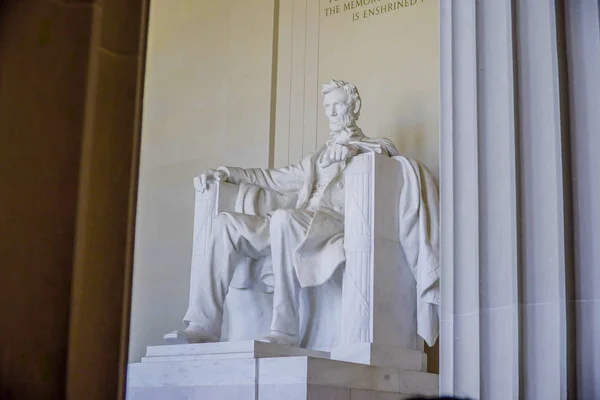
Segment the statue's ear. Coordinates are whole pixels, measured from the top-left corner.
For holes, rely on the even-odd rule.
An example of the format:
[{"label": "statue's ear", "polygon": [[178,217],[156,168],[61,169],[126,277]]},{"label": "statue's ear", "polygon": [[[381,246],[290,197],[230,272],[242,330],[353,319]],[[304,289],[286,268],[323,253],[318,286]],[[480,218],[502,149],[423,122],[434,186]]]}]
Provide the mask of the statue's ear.
[{"label": "statue's ear", "polygon": [[357,98],[354,103],[354,105],[353,112],[355,116],[358,116],[360,112],[362,104],[362,102],[360,98]]}]

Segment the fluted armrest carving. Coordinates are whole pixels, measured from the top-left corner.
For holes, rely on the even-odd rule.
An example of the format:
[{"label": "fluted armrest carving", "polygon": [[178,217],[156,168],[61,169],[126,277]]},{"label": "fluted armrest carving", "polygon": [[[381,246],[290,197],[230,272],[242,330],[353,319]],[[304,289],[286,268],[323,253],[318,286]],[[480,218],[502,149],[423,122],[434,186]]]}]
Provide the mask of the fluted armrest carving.
[{"label": "fluted armrest carving", "polygon": [[[399,324],[408,324],[415,319],[412,314],[414,309],[415,284],[409,270],[404,264],[404,260],[400,248],[398,227],[399,215],[399,199],[403,184],[401,165],[394,159],[373,153],[368,153],[354,157],[347,167],[345,185],[346,189],[345,238],[346,264],[344,273],[341,345],[353,345],[363,343],[395,344],[402,340],[397,335],[404,330]],[[409,310],[409,315],[403,315],[404,310]]]},{"label": "fluted armrest carving", "polygon": [[213,219],[218,213],[228,211],[234,211],[237,194],[239,189],[239,185],[223,182],[209,183],[206,189],[202,190],[198,178],[194,178],[195,195],[193,241],[193,264],[201,260],[206,251],[206,246],[212,227]]}]

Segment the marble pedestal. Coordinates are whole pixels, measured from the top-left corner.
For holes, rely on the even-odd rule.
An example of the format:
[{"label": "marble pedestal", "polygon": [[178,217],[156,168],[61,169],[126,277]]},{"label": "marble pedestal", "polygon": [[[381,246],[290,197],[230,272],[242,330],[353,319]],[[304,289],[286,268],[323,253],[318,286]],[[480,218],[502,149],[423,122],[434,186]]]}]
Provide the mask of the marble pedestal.
[{"label": "marble pedestal", "polygon": [[226,400],[231,399],[242,400],[396,400],[418,396],[436,396],[438,392],[438,376],[425,372],[331,360],[328,353],[266,343],[252,342],[226,342],[210,344],[166,346],[150,346],[141,363],[130,364],[128,371],[127,400],[156,400],[160,399],[177,400]]}]

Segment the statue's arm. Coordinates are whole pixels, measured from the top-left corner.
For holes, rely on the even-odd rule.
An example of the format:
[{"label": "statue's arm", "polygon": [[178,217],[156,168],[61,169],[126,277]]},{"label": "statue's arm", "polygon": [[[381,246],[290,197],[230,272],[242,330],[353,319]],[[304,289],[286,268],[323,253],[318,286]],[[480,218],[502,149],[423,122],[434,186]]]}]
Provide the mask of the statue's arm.
[{"label": "statue's arm", "polygon": [[218,170],[224,172],[227,176],[227,181],[235,184],[248,183],[264,188],[282,193],[288,193],[298,191],[302,186],[307,176],[307,162],[303,159],[301,162],[276,169],[249,168],[247,169],[235,167],[219,167]]},{"label": "statue's arm", "polygon": [[392,141],[386,138],[382,138],[381,141],[381,150],[383,151],[380,153],[389,157],[398,156],[399,152],[396,147]]},{"label": "statue's arm", "polygon": [[392,141],[386,138],[366,138],[361,141],[353,142],[359,149],[357,154],[361,154],[370,152],[374,152],[390,157],[398,156],[399,153],[396,147]]}]

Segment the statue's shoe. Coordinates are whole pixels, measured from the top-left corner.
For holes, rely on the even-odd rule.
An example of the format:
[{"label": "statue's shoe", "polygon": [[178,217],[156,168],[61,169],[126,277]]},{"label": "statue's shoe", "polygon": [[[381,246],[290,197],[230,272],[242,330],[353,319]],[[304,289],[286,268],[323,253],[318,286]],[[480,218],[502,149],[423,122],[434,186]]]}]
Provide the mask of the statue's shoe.
[{"label": "statue's shoe", "polygon": [[299,341],[297,335],[291,335],[276,331],[271,331],[271,333],[263,340],[269,343],[281,344],[286,345],[297,347],[299,346]]},{"label": "statue's shoe", "polygon": [[175,331],[168,333],[164,335],[164,339],[167,343],[172,344],[187,344],[200,343],[219,342],[219,337],[216,336],[203,331],[184,330],[186,331]]}]

